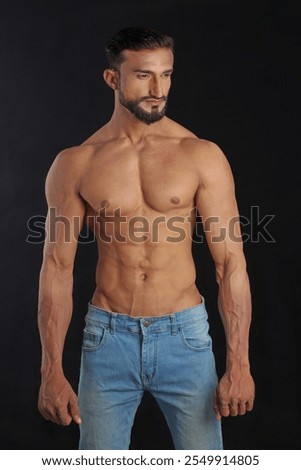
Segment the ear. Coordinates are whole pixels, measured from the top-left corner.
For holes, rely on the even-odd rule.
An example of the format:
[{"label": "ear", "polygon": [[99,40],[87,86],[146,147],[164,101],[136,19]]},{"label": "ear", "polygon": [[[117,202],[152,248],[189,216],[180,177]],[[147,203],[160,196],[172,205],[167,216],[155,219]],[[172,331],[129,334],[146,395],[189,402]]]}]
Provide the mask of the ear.
[{"label": "ear", "polygon": [[114,90],[118,90],[118,71],[113,69],[105,69],[103,73],[103,77],[108,86],[112,88]]}]

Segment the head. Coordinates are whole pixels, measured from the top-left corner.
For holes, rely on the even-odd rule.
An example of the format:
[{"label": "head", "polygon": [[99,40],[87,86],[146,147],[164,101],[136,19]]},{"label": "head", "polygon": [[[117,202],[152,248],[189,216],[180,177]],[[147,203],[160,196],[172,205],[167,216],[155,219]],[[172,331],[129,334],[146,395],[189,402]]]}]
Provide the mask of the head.
[{"label": "head", "polygon": [[149,28],[127,28],[120,31],[108,41],[106,52],[109,65],[104,72],[104,78],[106,82],[115,92],[117,106],[121,106],[126,109],[139,120],[147,124],[151,124],[163,118],[166,111],[168,94],[171,83],[171,75],[173,68],[173,49],[174,43],[172,38]]}]

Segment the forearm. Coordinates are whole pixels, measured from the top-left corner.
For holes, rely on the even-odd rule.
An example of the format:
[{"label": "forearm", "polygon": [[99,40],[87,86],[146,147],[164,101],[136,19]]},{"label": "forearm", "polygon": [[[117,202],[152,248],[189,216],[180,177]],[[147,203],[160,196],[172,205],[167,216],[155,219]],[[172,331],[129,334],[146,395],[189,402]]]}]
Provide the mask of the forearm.
[{"label": "forearm", "polygon": [[223,323],[225,332],[227,349],[227,357],[226,364],[228,372],[239,372],[246,368],[249,369],[249,356],[248,352],[249,338],[249,332],[251,320],[251,298],[249,281],[245,266],[244,257],[232,256],[229,257],[225,263],[221,266],[217,267],[217,281],[219,285],[218,304],[219,310]]},{"label": "forearm", "polygon": [[40,333],[42,348],[42,358],[41,373],[42,377],[38,401],[38,407],[44,418],[49,419],[58,424],[69,425],[72,420],[77,424],[81,423],[80,413],[77,402],[77,397],[74,391],[64,375],[62,364],[63,349],[66,335],[70,322],[72,311],[72,286],[73,282],[72,270],[56,266],[53,260],[49,263],[44,263],[41,271],[40,278],[38,324]]},{"label": "forearm", "polygon": [[38,324],[42,348],[42,358],[41,371],[43,376],[48,375],[52,371],[62,371],[62,362],[63,350],[65,339],[70,322],[72,313],[72,295],[73,279],[72,270],[68,269],[60,269],[52,263],[44,263],[41,270],[40,277],[38,316]]}]

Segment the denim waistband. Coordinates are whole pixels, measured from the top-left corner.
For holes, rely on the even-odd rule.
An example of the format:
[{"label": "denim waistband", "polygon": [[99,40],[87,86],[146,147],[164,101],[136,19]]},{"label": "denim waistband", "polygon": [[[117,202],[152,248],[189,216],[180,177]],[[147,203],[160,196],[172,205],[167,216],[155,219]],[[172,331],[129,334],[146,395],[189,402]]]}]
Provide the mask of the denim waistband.
[{"label": "denim waistband", "polygon": [[207,313],[205,305],[205,300],[202,296],[202,303],[196,305],[180,311],[174,312],[160,316],[137,316],[133,317],[126,314],[108,311],[99,307],[94,306],[90,302],[88,305],[88,312],[86,318],[104,327],[110,328],[110,329],[113,334],[115,330],[123,330],[135,332],[140,332],[141,330],[149,329],[153,332],[161,332],[171,330],[172,334],[176,334],[179,328],[191,323],[198,322],[200,319],[207,320]]}]

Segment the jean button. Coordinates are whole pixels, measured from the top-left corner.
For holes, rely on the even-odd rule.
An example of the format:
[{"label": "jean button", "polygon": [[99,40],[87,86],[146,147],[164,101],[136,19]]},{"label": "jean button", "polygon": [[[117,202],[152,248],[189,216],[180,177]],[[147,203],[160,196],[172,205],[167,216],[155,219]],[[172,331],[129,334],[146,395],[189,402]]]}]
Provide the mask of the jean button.
[{"label": "jean button", "polygon": [[144,321],[143,324],[146,328],[147,327],[150,326],[152,322],[147,320],[148,321]]}]

